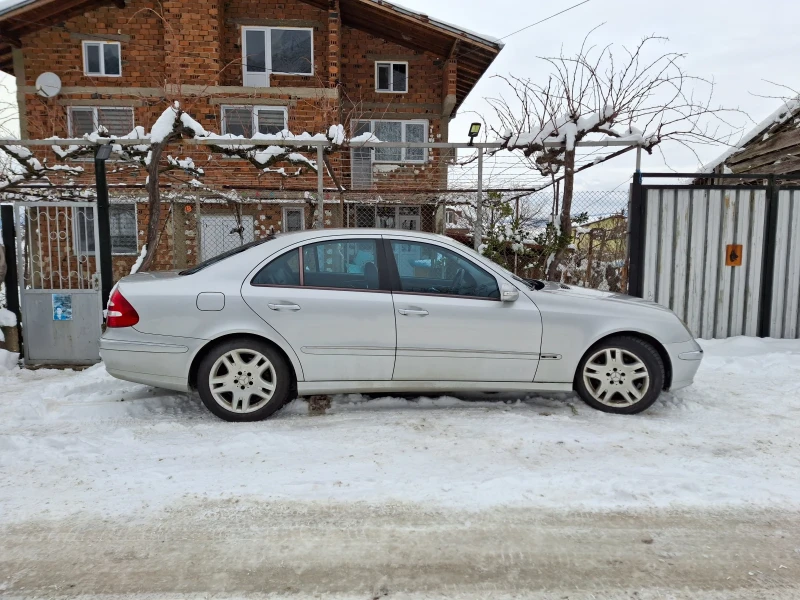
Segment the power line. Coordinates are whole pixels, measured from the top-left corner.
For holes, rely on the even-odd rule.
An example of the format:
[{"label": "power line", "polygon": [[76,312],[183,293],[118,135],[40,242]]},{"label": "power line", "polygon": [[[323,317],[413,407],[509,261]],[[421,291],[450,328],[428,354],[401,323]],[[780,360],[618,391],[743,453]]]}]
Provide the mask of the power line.
[{"label": "power line", "polygon": [[569,7],[559,12],[549,16],[541,20],[526,26],[520,29],[498,39],[505,39],[540,24],[545,22],[581,6],[591,1],[592,0],[584,0],[579,3]]}]

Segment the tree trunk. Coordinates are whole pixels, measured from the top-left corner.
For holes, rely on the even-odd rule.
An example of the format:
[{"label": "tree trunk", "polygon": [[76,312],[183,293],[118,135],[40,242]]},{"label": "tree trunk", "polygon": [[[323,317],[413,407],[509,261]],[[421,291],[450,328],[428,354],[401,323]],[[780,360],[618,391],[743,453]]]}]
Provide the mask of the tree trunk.
[{"label": "tree trunk", "polygon": [[161,206],[159,184],[159,165],[164,146],[164,143],[156,143],[151,146],[151,151],[150,162],[147,167],[148,179],[146,187],[148,194],[148,212],[149,220],[146,239],[147,251],[139,271],[145,271],[149,270],[154,260],[157,248],[160,225],[160,210]]},{"label": "tree trunk", "polygon": [[551,281],[562,281],[562,272],[559,268],[564,262],[569,252],[568,246],[572,241],[572,228],[571,211],[574,189],[575,163],[575,149],[565,151],[564,164],[565,172],[563,182],[563,195],[560,219],[560,227],[561,233],[559,247],[556,251],[554,258],[548,270],[548,279]]}]

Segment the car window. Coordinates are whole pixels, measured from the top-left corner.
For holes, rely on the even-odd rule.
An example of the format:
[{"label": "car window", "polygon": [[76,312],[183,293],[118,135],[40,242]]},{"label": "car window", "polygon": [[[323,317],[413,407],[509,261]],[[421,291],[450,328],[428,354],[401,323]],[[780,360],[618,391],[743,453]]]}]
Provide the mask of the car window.
[{"label": "car window", "polygon": [[260,270],[251,282],[255,285],[294,286],[300,286],[299,249],[294,249],[284,254],[273,260]]},{"label": "car window", "polygon": [[307,245],[303,247],[303,285],[311,287],[346,289],[375,290],[380,289],[377,254],[377,240],[336,240]]},{"label": "car window", "polygon": [[436,245],[417,242],[392,241],[391,245],[400,280],[401,291],[420,293],[467,296],[484,298],[499,299],[500,295],[496,279],[482,268],[454,252]]},{"label": "car window", "polygon": [[185,276],[194,274],[206,268],[252,248],[273,240],[276,238],[273,234],[262,239],[257,240],[232,249],[206,260],[191,268],[180,271],[179,275]]}]

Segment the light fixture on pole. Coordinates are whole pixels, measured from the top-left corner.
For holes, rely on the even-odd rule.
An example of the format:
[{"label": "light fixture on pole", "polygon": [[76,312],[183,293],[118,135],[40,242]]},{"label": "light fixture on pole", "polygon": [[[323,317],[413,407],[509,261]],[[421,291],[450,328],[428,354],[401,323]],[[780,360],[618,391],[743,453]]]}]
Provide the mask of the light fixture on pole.
[{"label": "light fixture on pole", "polygon": [[479,134],[481,130],[482,124],[480,123],[474,123],[470,126],[469,135],[468,133],[470,139],[469,146],[472,147],[475,139]]}]

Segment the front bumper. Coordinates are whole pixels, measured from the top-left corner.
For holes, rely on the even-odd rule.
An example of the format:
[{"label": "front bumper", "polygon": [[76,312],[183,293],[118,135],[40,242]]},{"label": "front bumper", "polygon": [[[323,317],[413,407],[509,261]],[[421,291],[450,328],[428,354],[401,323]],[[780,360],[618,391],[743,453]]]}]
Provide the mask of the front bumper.
[{"label": "front bumper", "polygon": [[694,340],[690,341],[665,345],[665,348],[670,358],[672,369],[672,377],[669,390],[676,390],[691,385],[700,366],[703,356],[703,351],[699,344]]}]

